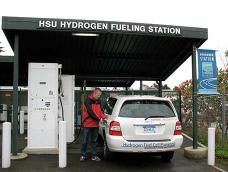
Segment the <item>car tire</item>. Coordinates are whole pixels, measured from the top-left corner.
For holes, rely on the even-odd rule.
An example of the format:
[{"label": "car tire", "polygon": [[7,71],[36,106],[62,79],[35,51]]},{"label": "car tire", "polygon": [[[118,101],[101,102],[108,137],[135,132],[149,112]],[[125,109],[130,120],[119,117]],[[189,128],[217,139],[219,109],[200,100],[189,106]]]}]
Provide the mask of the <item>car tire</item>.
[{"label": "car tire", "polygon": [[111,152],[110,151],[107,144],[106,140],[104,140],[104,151],[103,149],[104,155],[104,159],[108,160],[112,160],[113,156],[113,153]]},{"label": "car tire", "polygon": [[166,152],[161,155],[162,160],[165,162],[170,162],[174,155],[174,151],[170,152]]}]

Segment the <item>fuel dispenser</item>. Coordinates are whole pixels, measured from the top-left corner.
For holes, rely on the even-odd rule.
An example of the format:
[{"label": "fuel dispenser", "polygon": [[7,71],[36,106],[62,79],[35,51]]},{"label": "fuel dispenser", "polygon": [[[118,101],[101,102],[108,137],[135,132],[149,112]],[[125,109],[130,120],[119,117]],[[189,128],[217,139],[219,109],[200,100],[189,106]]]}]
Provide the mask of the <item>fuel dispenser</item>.
[{"label": "fuel dispenser", "polygon": [[55,63],[29,63],[28,78],[28,135],[27,146],[23,151],[29,154],[58,154],[58,122],[61,120],[65,120],[67,124],[67,142],[72,142],[74,139],[74,76],[70,75],[61,75],[61,71],[62,65]]}]

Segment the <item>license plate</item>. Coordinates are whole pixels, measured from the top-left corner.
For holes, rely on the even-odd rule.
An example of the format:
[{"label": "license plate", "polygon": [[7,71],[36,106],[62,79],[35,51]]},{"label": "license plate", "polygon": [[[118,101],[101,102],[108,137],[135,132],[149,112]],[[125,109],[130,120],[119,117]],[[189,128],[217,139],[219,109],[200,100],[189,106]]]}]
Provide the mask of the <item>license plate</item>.
[{"label": "license plate", "polygon": [[143,129],[144,133],[155,133],[156,131],[155,130],[155,126],[151,125],[145,125],[147,126],[143,126]]}]

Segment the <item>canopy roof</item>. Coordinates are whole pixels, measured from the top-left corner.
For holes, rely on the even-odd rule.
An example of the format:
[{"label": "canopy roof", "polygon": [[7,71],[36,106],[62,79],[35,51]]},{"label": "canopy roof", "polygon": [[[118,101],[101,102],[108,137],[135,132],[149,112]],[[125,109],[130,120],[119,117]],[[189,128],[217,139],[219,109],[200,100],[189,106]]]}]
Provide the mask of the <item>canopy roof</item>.
[{"label": "canopy roof", "polygon": [[[61,19],[11,17],[2,17],[2,28],[12,48],[14,47],[14,38],[17,33],[20,41],[19,50],[19,85],[27,85],[28,62],[60,63],[63,67],[62,74],[74,74],[76,77],[76,84],[81,87],[83,80],[87,80],[87,86],[117,86],[130,87],[135,80],[166,80],[192,53],[193,44],[197,47],[201,46],[208,38],[208,30],[205,28],[200,28],[176,26],[135,23],[104,21]],[[0,85],[12,85],[13,64],[0,64]],[[87,36],[79,36],[78,33],[87,33]]]}]

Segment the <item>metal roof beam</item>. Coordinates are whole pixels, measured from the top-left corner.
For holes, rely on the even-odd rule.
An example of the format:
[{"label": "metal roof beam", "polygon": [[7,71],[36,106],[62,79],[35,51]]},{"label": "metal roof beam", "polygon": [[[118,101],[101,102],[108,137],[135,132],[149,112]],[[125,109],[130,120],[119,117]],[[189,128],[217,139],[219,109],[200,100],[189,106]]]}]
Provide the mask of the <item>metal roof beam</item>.
[{"label": "metal roof beam", "polygon": [[5,63],[10,63],[14,62],[14,56],[0,56],[0,62],[5,62],[3,63],[7,62]]},{"label": "metal roof beam", "polygon": [[140,80],[155,81],[161,79],[159,78],[148,77],[142,76],[104,76],[94,75],[96,76],[88,75],[79,75],[77,76],[76,74],[75,79],[78,80],[76,79],[81,80]]}]

